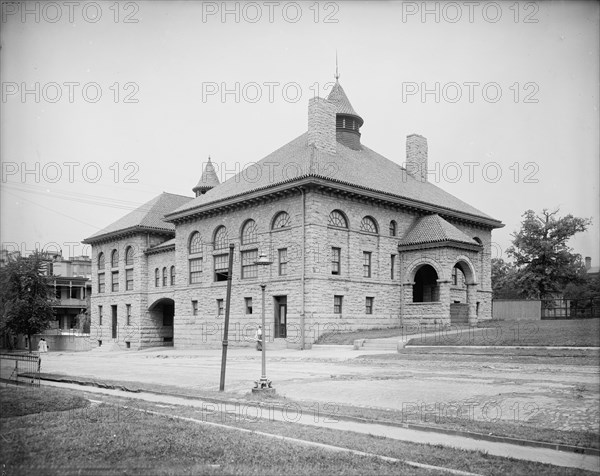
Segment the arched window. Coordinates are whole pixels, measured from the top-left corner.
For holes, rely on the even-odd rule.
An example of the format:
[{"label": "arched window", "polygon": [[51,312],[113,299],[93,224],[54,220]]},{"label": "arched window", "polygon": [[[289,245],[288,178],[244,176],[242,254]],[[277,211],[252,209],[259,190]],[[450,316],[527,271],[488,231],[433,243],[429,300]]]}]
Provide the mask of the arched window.
[{"label": "arched window", "polygon": [[155,270],[155,287],[159,287],[160,285],[160,279],[159,270],[157,267]]},{"label": "arched window", "polygon": [[192,233],[189,243],[189,253],[192,254],[201,253],[202,251],[202,241],[200,233],[196,231],[196,232]]},{"label": "arched window", "polygon": [[360,227],[360,230],[365,232],[372,233],[377,233],[377,226],[374,220],[374,219],[369,216],[367,216],[362,219]]},{"label": "arched window", "polygon": [[273,221],[273,224],[272,229],[278,229],[288,227],[290,226],[290,217],[288,213],[286,212],[279,212],[275,217]]},{"label": "arched window", "polygon": [[170,285],[175,285],[175,266],[171,266],[170,271]]},{"label": "arched window", "polygon": [[214,236],[214,250],[220,249],[227,248],[228,242],[227,230],[225,226],[221,226],[216,229]]},{"label": "arched window", "polygon": [[116,249],[112,251],[111,258],[111,267],[113,268],[117,268],[118,266],[119,257],[118,250],[117,251]]},{"label": "arched window", "polygon": [[251,220],[247,220],[242,229],[242,233],[241,240],[242,245],[254,243],[258,241],[257,229],[255,221],[250,219]]},{"label": "arched window", "polygon": [[413,302],[436,302],[440,300],[439,291],[439,286],[437,282],[438,278],[437,272],[431,265],[425,264],[419,268],[415,275],[413,289]]},{"label": "arched window", "polygon": [[328,225],[338,227],[344,228],[348,228],[348,224],[346,218],[342,212],[338,210],[335,210],[330,213],[328,221]]},{"label": "arched window", "polygon": [[130,246],[126,248],[125,261],[126,266],[132,266],[133,264],[134,254],[133,247]]},{"label": "arched window", "polygon": [[392,220],[390,222],[389,228],[389,232],[390,236],[396,236],[397,232],[397,225],[396,221]]},{"label": "arched window", "polygon": [[105,269],[105,257],[104,253],[101,252],[98,256],[98,269],[101,270]]},{"label": "arched window", "polygon": [[482,240],[478,237],[473,237],[473,240],[477,242],[480,245],[482,245]]},{"label": "arched window", "polygon": [[162,284],[163,286],[167,286],[168,282],[167,275],[167,268],[165,267],[163,267],[162,272],[162,280],[163,280]]}]

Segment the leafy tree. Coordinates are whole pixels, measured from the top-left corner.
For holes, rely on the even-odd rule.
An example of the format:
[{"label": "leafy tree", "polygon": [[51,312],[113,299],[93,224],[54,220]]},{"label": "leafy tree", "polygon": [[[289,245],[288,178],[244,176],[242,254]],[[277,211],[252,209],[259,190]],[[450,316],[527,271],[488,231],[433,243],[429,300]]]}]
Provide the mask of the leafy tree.
[{"label": "leafy tree", "polygon": [[493,258],[491,262],[491,274],[493,297],[495,299],[514,299],[523,297],[519,289],[516,284],[517,273],[517,269],[512,263],[506,262],[500,258]]},{"label": "leafy tree", "polygon": [[512,246],[507,249],[508,256],[512,258],[517,271],[515,283],[525,296],[530,298],[545,299],[552,298],[554,294],[560,292],[571,282],[581,282],[583,266],[580,255],[574,254],[572,249],[567,246],[567,242],[577,233],[586,231],[592,219],[579,218],[569,214],[563,217],[557,216],[559,210],[550,211],[544,209],[540,217],[532,210],[528,210],[524,213],[520,231],[513,233]]},{"label": "leafy tree", "polygon": [[2,302],[1,327],[3,333],[22,334],[27,335],[30,343],[32,334],[39,333],[48,327],[50,322],[54,317],[54,311],[52,305],[54,297],[49,284],[49,277],[44,275],[45,263],[40,254],[36,252],[28,257],[20,257],[9,260],[5,267],[0,268],[0,297]]}]

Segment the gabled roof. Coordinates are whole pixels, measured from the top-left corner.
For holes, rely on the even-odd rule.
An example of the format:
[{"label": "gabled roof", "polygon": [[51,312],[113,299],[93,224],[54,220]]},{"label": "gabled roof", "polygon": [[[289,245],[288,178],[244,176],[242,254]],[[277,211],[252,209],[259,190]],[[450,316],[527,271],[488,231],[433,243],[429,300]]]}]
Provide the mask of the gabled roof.
[{"label": "gabled roof", "polygon": [[194,193],[198,190],[202,191],[210,189],[220,184],[220,182],[217,176],[214,166],[211,161],[210,156],[207,163],[199,181],[197,185],[193,189]]},{"label": "gabled roof", "polygon": [[400,241],[401,246],[440,242],[446,242],[450,241],[460,243],[464,243],[472,245],[479,245],[476,241],[470,238],[465,234],[440,216],[436,214],[432,214],[419,218],[412,227]]},{"label": "gabled roof", "polygon": [[344,184],[356,190],[367,190],[384,194],[392,201],[410,202],[414,206],[430,213],[446,213],[456,215],[494,227],[502,227],[501,223],[431,183],[418,181],[406,172],[404,168],[363,145],[361,150],[353,150],[337,141],[335,154],[329,154],[307,144],[308,133],[304,133],[251,166],[200,196],[182,205],[167,216],[166,220],[173,220],[211,208],[217,207],[220,203],[250,194],[261,192],[267,193],[268,189],[306,179],[317,179],[339,185]]},{"label": "gabled roof", "polygon": [[163,193],[91,236],[85,239],[83,243],[91,243],[125,233],[140,231],[172,232],[176,231],[174,225],[163,220],[163,216],[193,199],[193,198],[164,192]]},{"label": "gabled roof", "polygon": [[345,92],[342,87],[338,81],[337,81],[326,99],[335,105],[336,114],[340,114],[351,115],[357,117],[360,121],[360,125],[362,125],[364,121],[353,108]]}]

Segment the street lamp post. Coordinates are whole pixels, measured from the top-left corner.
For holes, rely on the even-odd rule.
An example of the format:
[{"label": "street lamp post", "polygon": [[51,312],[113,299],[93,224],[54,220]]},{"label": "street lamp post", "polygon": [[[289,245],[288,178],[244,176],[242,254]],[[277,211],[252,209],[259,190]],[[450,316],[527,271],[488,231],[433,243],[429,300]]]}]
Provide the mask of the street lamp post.
[{"label": "street lamp post", "polygon": [[[266,337],[265,314],[265,294],[266,284],[264,281],[260,285],[262,293],[262,308],[261,312],[262,328],[261,340],[262,342],[262,350],[261,354],[262,360],[262,371],[261,378],[255,382],[255,386],[252,390],[253,393],[267,393],[271,394],[275,393],[275,389],[272,386],[272,382],[266,378]],[[271,265],[272,263],[264,253],[261,254],[255,264],[260,267],[265,267]]]}]

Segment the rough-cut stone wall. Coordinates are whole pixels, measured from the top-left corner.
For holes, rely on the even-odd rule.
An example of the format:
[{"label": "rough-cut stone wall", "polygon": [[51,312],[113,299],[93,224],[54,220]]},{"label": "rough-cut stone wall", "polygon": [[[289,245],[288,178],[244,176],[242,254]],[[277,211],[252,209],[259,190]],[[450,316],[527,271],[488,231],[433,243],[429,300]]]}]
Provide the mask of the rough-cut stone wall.
[{"label": "rough-cut stone wall", "polygon": [[[149,276],[148,272],[147,257],[144,253],[148,243],[159,243],[166,238],[159,236],[148,236],[144,234],[125,238],[106,243],[92,245],[92,285],[90,338],[92,347],[97,347],[102,340],[102,345],[116,345],[120,348],[127,349],[127,342],[132,349],[138,349],[144,346],[142,338],[143,330],[147,325],[148,293]],[[110,260],[111,252],[115,249],[119,250],[119,264],[118,268],[119,274],[119,291],[113,292],[111,288],[111,274],[112,270]],[[98,256],[101,251],[105,256],[105,293],[98,293]],[[115,340],[112,336],[112,305],[117,305],[117,336]],[[126,250],[129,246],[133,246],[134,254],[133,267],[125,266],[125,256]],[[126,269],[133,269],[133,290],[126,290]],[[131,304],[131,316],[127,324],[126,305]],[[103,319],[101,325],[99,317],[99,306],[102,306]],[[153,274],[151,278],[153,284]]]},{"label": "rough-cut stone wall", "polygon": [[[215,229],[221,225],[227,226],[229,242],[235,243],[229,335],[229,345],[250,345],[261,319],[261,291],[260,284],[265,278],[267,283],[265,305],[266,313],[266,335],[271,338],[274,334],[274,296],[287,296],[288,341],[297,333],[301,307],[300,284],[302,257],[302,198],[299,194],[232,211],[225,215],[218,215],[187,222],[177,226],[176,263],[178,274],[175,290],[175,318],[174,341],[177,347],[200,347],[214,346],[222,337],[224,315],[217,315],[217,299],[226,300],[226,281],[214,282],[214,256],[229,251],[225,249],[214,251],[212,242]],[[189,259],[188,248],[190,236],[195,231],[200,232],[203,242],[201,283],[189,285]],[[256,249],[267,254],[274,263],[262,269],[258,267],[258,277],[242,279],[240,249],[244,251]],[[243,225],[250,218],[256,222],[258,233],[258,243],[241,245],[241,233]],[[273,219],[282,210],[290,215],[290,227],[271,231]],[[288,260],[286,275],[279,276],[278,249],[287,248]],[[245,298],[252,298],[252,314],[246,314]],[[192,310],[192,300],[198,301],[198,314],[194,316]]]}]

